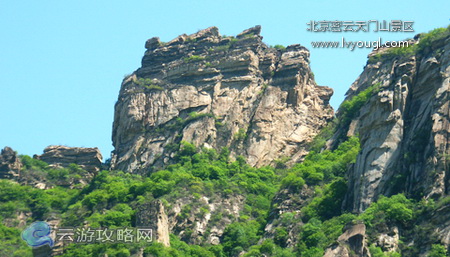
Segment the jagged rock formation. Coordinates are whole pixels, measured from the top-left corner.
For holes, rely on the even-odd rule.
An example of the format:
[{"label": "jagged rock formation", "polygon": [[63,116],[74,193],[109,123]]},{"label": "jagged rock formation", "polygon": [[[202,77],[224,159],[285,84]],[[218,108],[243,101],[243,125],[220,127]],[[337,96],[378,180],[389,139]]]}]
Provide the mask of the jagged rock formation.
[{"label": "jagged rock formation", "polygon": [[333,92],[330,88],[317,86],[309,67],[309,50],[299,45],[292,45],[283,50],[271,48],[264,44],[260,35],[260,27],[256,26],[243,32],[236,37],[222,37],[215,26],[188,36],[184,34],[167,43],[161,43],[157,37],[146,41],[147,50],[142,60],[142,67],[124,79],[116,105],[112,139],[114,148],[111,164],[113,168],[133,172],[146,172],[152,167],[161,167],[171,162],[173,151],[183,139],[200,147],[219,149],[226,146],[230,149],[232,156],[243,155],[251,166],[267,165],[279,158],[290,157],[293,163],[306,154],[305,147],[333,115],[333,111],[328,102]]},{"label": "jagged rock formation", "polygon": [[44,149],[44,153],[41,155],[35,155],[34,157],[43,161],[54,167],[67,167],[71,164],[76,164],[85,170],[94,173],[100,171],[102,166],[102,156],[98,148],[66,147],[68,146],[49,146]]},{"label": "jagged rock formation", "polygon": [[340,129],[336,135],[359,135],[361,143],[361,151],[354,166],[348,171],[349,189],[344,208],[361,213],[380,195],[391,195],[402,191],[417,199],[421,197],[436,199],[449,194],[450,172],[449,160],[450,148],[449,86],[450,74],[450,36],[435,41],[430,45],[411,55],[382,56],[389,49],[383,49],[370,55],[381,54],[382,59],[378,61],[369,61],[360,77],[354,82],[347,94],[347,100],[373,85],[378,87],[375,93],[352,120],[349,127]]},{"label": "jagged rock formation", "polygon": [[6,147],[1,151],[0,156],[0,178],[5,178],[9,179],[16,178],[19,176],[22,165],[19,158],[16,153],[13,149],[9,147]]}]

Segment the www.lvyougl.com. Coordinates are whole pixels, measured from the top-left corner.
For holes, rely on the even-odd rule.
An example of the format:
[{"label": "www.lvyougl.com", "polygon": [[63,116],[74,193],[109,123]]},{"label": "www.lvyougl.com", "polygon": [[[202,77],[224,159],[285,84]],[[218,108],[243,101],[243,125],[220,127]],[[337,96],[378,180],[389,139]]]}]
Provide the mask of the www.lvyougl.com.
[{"label": "www.lvyougl.com", "polygon": [[315,41],[311,42],[312,48],[347,48],[352,51],[356,48],[373,48],[373,50],[376,50],[382,46],[387,47],[408,47],[410,42],[406,41],[387,41],[383,43],[381,38],[375,41],[347,41],[342,37],[341,41]]}]

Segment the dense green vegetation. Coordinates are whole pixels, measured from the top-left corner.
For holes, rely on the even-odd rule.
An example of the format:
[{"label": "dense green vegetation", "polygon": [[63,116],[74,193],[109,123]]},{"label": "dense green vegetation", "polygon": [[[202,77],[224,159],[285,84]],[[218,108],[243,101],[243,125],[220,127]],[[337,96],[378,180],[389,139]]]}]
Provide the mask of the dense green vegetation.
[{"label": "dense green vegetation", "polygon": [[[416,203],[401,194],[390,197],[382,197],[359,216],[343,212],[341,206],[347,187],[345,172],[348,166],[354,162],[359,151],[359,139],[352,136],[336,149],[319,152],[311,151],[303,162],[289,169],[268,167],[251,168],[241,156],[234,161],[230,161],[229,152],[225,147],[220,153],[210,149],[199,149],[185,141],[175,146],[177,163],[145,176],[115,171],[103,171],[96,175],[89,184],[83,187],[77,184],[70,190],[66,184],[59,185],[51,182],[81,176],[85,173],[76,164],[64,169],[53,169],[43,162],[23,155],[24,172],[39,174],[53,185],[52,189],[42,190],[5,180],[0,180],[0,217],[3,222],[0,228],[0,233],[5,240],[0,243],[0,249],[9,256],[31,256],[31,251],[20,238],[17,217],[18,213],[30,213],[27,223],[38,220],[44,220],[51,215],[61,216],[63,226],[82,226],[86,221],[92,228],[103,227],[115,228],[135,226],[136,211],[140,205],[160,198],[168,210],[177,199],[185,199],[185,204],[177,219],[181,220],[193,217],[202,218],[207,212],[211,214],[211,224],[220,224],[225,217],[231,221],[226,227],[220,245],[189,245],[191,232],[188,228],[182,237],[171,235],[171,247],[167,248],[156,242],[149,245],[141,243],[119,244],[72,244],[66,248],[64,256],[98,256],[105,253],[109,256],[128,256],[142,249],[150,256],[236,256],[245,251],[245,256],[322,256],[326,248],[333,244],[349,223],[362,222],[367,225],[369,233],[376,232],[377,227],[393,223],[407,227],[426,209],[433,210],[445,205],[446,199],[436,203]],[[300,221],[293,212],[284,213],[276,223],[273,238],[262,240],[265,226],[270,219],[270,210],[277,207],[271,202],[279,189],[290,190],[292,197],[300,197],[299,193],[305,190],[311,192],[310,200],[302,207]],[[234,198],[245,195],[244,207],[237,217],[224,208],[212,210],[198,199],[206,196],[210,201]],[[288,225],[304,222],[297,235],[298,243],[295,248],[286,248],[286,241],[289,236]],[[371,244],[370,249],[373,256],[400,256],[400,253],[383,253],[381,248]],[[446,249],[439,245],[433,245],[432,256],[442,256]],[[197,117],[196,112],[189,117]]]},{"label": "dense green vegetation", "polygon": [[383,252],[381,248],[376,246],[372,244],[369,248],[370,253],[372,257],[400,257],[401,255],[400,253],[396,252]]},{"label": "dense green vegetation", "polygon": [[448,256],[447,252],[448,253],[446,248],[445,247],[445,246],[438,244],[433,244],[430,252],[429,257],[444,257]]},{"label": "dense green vegetation", "polygon": [[2,239],[0,242],[0,256],[23,257],[31,257],[32,255],[30,249],[24,241],[20,237],[21,230],[14,227],[5,226],[3,223],[0,223],[0,238]]},{"label": "dense green vegetation", "polygon": [[347,190],[347,184],[344,175],[348,165],[354,162],[359,151],[359,141],[357,137],[353,137],[341,144],[336,150],[332,151],[327,150],[320,153],[312,152],[308,155],[303,163],[295,165],[288,174],[282,181],[282,187],[299,191],[306,186],[315,189],[311,200],[302,210],[303,215],[302,219],[305,224],[301,229],[299,236],[299,242],[297,252],[299,256],[322,256],[326,247],[333,243],[342,232],[344,226],[356,218],[356,216],[342,212],[341,207],[344,196]]},{"label": "dense green vegetation", "polygon": [[[219,151],[205,148],[201,149],[190,143],[179,140],[164,147],[172,154],[173,164],[159,170],[149,170],[147,174],[133,174],[115,170],[103,170],[94,176],[73,163],[67,168],[52,168],[46,163],[27,156],[20,156],[23,167],[20,182],[4,179],[0,181],[0,256],[32,256],[31,249],[19,236],[24,227],[35,221],[60,219],[63,227],[119,228],[136,226],[136,218],[140,208],[160,200],[172,221],[184,226],[173,230],[170,239],[171,247],[166,247],[158,242],[148,243],[71,244],[65,247],[63,256],[70,257],[92,256],[127,257],[142,250],[145,256],[168,256],[255,257],[268,256],[289,257],[293,256],[310,257],[323,256],[326,249],[334,245],[347,226],[361,223],[366,224],[367,244],[372,257],[417,256],[420,250],[400,240],[397,252],[388,252],[377,244],[377,236],[395,226],[411,239],[426,238],[424,245],[431,257],[448,256],[447,250],[434,235],[435,226],[427,220],[438,211],[443,211],[450,202],[450,196],[438,200],[410,199],[399,190],[391,193],[389,197],[381,196],[361,214],[348,213],[343,208],[348,187],[347,172],[350,166],[354,164],[360,150],[360,143],[357,136],[347,138],[344,134],[331,149],[326,149],[325,144],[339,129],[346,131],[351,121],[358,117],[361,109],[378,91],[381,85],[377,82],[341,104],[337,117],[324,128],[309,146],[309,153],[302,162],[288,168],[289,155],[274,161],[274,167],[255,168],[248,165],[242,156],[230,156],[230,151],[226,147]],[[450,34],[450,26],[421,35],[419,43],[408,47],[392,48],[371,57],[369,62],[375,62],[389,58],[406,57],[416,54],[430,53],[432,44]],[[189,112],[181,114],[166,125],[156,128],[149,133],[170,133],[181,130],[187,123],[206,118],[213,118],[218,129],[225,127],[220,118],[210,113]],[[222,45],[208,49],[213,55],[228,50],[241,40],[252,38],[255,34],[248,34],[239,39],[232,37]],[[139,78],[133,82],[143,90],[163,91],[156,81],[146,78]],[[241,128],[231,137],[236,144],[246,143],[247,128]],[[182,59],[184,63],[203,62],[206,67],[213,66],[203,56],[194,55]],[[213,227],[223,229],[219,245],[209,244],[207,239],[214,233]],[[206,232],[198,234],[194,227],[196,222],[203,221],[208,216]],[[47,190],[34,187],[38,182],[46,185]],[[275,45],[277,51],[285,51],[285,46]],[[264,84],[259,94],[263,94],[268,86]],[[194,43],[197,39],[188,38],[187,42]],[[409,152],[404,160],[412,159]]]},{"label": "dense green vegetation", "polygon": [[[20,211],[32,212],[33,220],[43,220],[51,213],[56,212],[61,214],[63,226],[81,226],[86,220],[91,227],[116,227],[133,226],[136,207],[141,204],[157,199],[161,199],[169,205],[177,199],[187,196],[192,198],[183,208],[180,218],[201,215],[209,212],[208,207],[194,200],[201,196],[205,196],[211,199],[221,198],[229,198],[239,195],[246,195],[244,208],[240,214],[239,218],[231,216],[226,210],[220,210],[213,213],[217,223],[221,217],[226,215],[234,221],[225,231],[223,252],[231,252],[237,249],[247,249],[259,240],[270,206],[270,202],[278,188],[278,178],[273,168],[265,167],[257,169],[248,166],[243,158],[239,157],[233,162],[229,160],[229,151],[225,148],[220,154],[213,150],[204,149],[201,151],[191,144],[183,142],[176,157],[177,164],[168,166],[167,169],[155,172],[148,176],[144,176],[128,174],[118,171],[102,171],[92,180],[90,184],[82,189],[69,189],[57,186],[48,190],[40,190],[5,180],[1,180],[0,207],[2,218],[12,218]],[[47,173],[47,176],[53,176],[53,170],[48,168],[47,164],[26,157],[25,161],[31,163],[27,166]],[[88,256],[105,248],[88,245],[87,246],[70,248],[67,256],[76,256],[69,252],[82,252]],[[251,235],[254,239],[248,242],[246,235]],[[248,232],[245,236],[240,234],[241,229]],[[145,251],[155,251],[155,246]],[[193,113],[190,117],[194,117],[198,115]]]},{"label": "dense green vegetation", "polygon": [[[147,177],[129,174],[118,171],[102,171],[93,179],[89,185],[81,189],[69,189],[59,186],[46,190],[42,190],[22,185],[6,180],[1,181],[0,207],[2,219],[14,218],[18,211],[32,213],[32,220],[45,220],[50,213],[60,213],[64,226],[81,226],[86,220],[91,227],[114,227],[133,226],[135,210],[138,205],[158,198],[169,204],[189,192],[195,198],[206,196],[212,199],[219,197],[225,198],[240,195],[246,195],[244,208],[238,218],[230,216],[235,221],[226,228],[223,238],[223,244],[220,249],[221,254],[230,256],[256,245],[261,237],[262,230],[266,222],[271,200],[280,186],[284,171],[278,171],[271,167],[255,168],[248,166],[243,158],[238,157],[236,161],[230,161],[228,149],[224,149],[221,153],[206,149],[200,150],[191,144],[182,142],[176,157],[178,163],[156,172]],[[80,172],[78,167],[71,167],[67,169],[52,169],[42,162],[25,156],[21,158],[25,165],[25,170],[43,173],[44,178],[59,179],[76,175]],[[106,248],[102,246],[88,246],[69,248],[66,256],[77,256],[70,253],[88,256]],[[194,211],[210,212],[206,207],[194,206],[197,202],[191,201],[183,210],[180,216],[200,215]],[[266,243],[261,251],[283,251],[278,245]],[[224,209],[220,212],[212,213],[218,222],[222,216],[229,215]],[[305,177],[309,182],[314,175],[305,172]],[[251,248],[253,253],[261,250],[259,246]],[[145,251],[158,251],[156,245]],[[289,174],[301,171],[298,167]],[[194,118],[198,115],[194,113],[189,116]]]}]

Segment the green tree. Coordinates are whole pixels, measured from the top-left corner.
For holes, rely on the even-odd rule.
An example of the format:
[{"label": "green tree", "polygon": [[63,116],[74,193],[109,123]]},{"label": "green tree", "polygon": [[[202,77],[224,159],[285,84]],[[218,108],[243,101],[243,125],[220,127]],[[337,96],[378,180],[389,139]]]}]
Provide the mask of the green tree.
[{"label": "green tree", "polygon": [[431,248],[431,250],[428,256],[431,257],[444,257],[448,256],[447,253],[447,248],[446,250],[445,246],[438,244],[433,244]]}]

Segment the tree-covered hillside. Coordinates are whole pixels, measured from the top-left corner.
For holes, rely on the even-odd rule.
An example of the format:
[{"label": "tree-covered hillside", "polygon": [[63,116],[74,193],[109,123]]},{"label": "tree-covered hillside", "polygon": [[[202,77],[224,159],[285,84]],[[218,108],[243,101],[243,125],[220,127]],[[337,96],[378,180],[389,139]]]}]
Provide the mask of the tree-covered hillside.
[{"label": "tree-covered hillside", "polygon": [[[183,227],[170,234],[171,247],[165,247],[156,241],[151,244],[70,244],[63,249],[63,256],[131,256],[143,248],[144,256],[237,256],[243,253],[247,256],[322,256],[326,248],[333,244],[342,233],[345,226],[350,223],[364,222],[373,233],[383,224],[395,223],[409,229],[421,213],[442,206],[445,202],[417,202],[407,199],[403,194],[387,198],[383,197],[360,216],[344,212],[341,207],[346,188],[345,169],[354,162],[359,150],[358,138],[352,137],[343,143],[334,151],[311,152],[303,162],[288,169],[284,168],[283,161],[279,161],[277,168],[268,167],[252,168],[240,157],[231,162],[227,148],[219,153],[209,149],[197,149],[194,145],[184,142],[178,148],[177,163],[164,169],[145,176],[129,174],[119,171],[101,171],[86,185],[71,183],[67,187],[58,185],[61,181],[79,177],[84,172],[75,165],[65,169],[53,169],[41,161],[25,156],[20,157],[24,165],[23,174],[43,176],[51,189],[39,189],[8,180],[0,180],[0,211],[2,222],[1,232],[2,236],[1,256],[31,256],[31,249],[20,238],[20,232],[24,225],[38,220],[61,219],[61,227],[77,227],[88,226],[94,228],[104,227],[113,228],[135,226],[135,215],[140,206],[158,199],[162,201],[166,210],[170,210],[177,199],[188,198],[175,219],[182,220],[196,217],[200,220],[210,214],[208,229],[201,235],[196,235],[197,244],[193,244],[194,227]],[[281,190],[288,190],[295,195],[308,188],[312,190],[312,195],[300,210],[300,215],[290,211],[284,212],[272,238],[266,238],[264,229],[269,220],[274,220],[274,196]],[[235,216],[225,209],[210,210],[209,205],[199,200],[204,197],[221,200],[236,197],[244,199],[242,207]],[[227,223],[218,245],[207,244],[210,229],[216,224],[223,223]],[[296,236],[298,243],[293,247],[286,247],[290,232],[289,227],[294,223],[303,223]],[[375,256],[384,256],[380,248],[374,245],[369,248]],[[391,253],[385,256],[400,256],[400,253]],[[440,251],[439,246],[435,246],[436,251]]]}]

